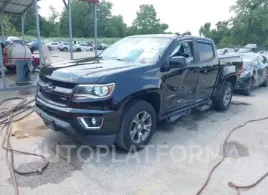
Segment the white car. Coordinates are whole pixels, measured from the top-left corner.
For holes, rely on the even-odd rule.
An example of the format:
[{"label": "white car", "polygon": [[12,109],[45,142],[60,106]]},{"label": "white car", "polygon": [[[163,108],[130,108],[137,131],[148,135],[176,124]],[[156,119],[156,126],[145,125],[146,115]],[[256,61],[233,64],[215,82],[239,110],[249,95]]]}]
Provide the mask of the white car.
[{"label": "white car", "polygon": [[61,45],[57,42],[51,42],[46,44],[48,45],[46,46],[50,47],[51,50],[55,50],[59,48],[58,47]]},{"label": "white car", "polygon": [[[80,43],[76,42],[76,44],[73,44],[73,51],[75,52],[90,51],[94,51],[94,48],[90,46],[89,47],[86,43],[78,42]],[[66,52],[70,51],[70,43],[68,42],[62,42],[60,46],[58,47],[60,51],[62,51]]]},{"label": "white car", "polygon": [[9,36],[8,38],[7,36],[6,43],[7,45],[12,44],[14,40],[19,40],[19,38],[11,36]]},{"label": "white car", "polygon": [[78,52],[87,51],[94,51],[94,48],[92,46],[88,46],[88,44],[84,43],[79,44],[75,45],[76,50],[74,50]]},{"label": "white car", "polygon": [[[58,47],[60,51],[62,51],[66,52],[70,51],[70,43],[68,42],[62,42],[59,47]],[[73,47],[73,51],[76,51],[76,48],[74,44]]]}]

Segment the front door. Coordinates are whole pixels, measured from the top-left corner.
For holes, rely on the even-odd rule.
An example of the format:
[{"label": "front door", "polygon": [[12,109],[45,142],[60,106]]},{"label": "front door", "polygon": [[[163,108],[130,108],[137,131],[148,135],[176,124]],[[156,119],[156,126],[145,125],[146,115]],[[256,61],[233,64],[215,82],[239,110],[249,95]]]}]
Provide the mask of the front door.
[{"label": "front door", "polygon": [[257,67],[256,66],[257,74],[258,82],[257,86],[258,86],[265,82],[267,78],[266,75],[266,67],[267,59],[263,56],[259,55],[261,56],[258,56],[256,60],[257,62],[256,61]]},{"label": "front door", "polygon": [[163,75],[164,91],[164,112],[166,113],[171,112],[180,108],[184,107],[193,103],[195,99],[197,82],[199,71],[199,67],[195,65],[195,57],[193,47],[195,43],[191,40],[186,40],[181,42],[178,42],[177,46],[171,54],[170,57],[177,56],[182,56],[186,58],[187,66],[183,68],[170,69],[168,72]]}]

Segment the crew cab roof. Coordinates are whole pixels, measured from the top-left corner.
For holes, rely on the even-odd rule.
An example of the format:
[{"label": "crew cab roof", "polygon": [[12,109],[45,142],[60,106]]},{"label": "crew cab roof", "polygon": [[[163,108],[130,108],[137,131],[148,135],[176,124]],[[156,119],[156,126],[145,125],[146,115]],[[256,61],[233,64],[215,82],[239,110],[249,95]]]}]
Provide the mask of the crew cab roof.
[{"label": "crew cab roof", "polygon": [[212,40],[208,38],[201,37],[188,35],[184,35],[170,34],[147,34],[145,35],[137,35],[131,36],[129,37],[136,38],[164,38],[177,39],[182,38],[180,39],[189,38],[201,40],[212,42]]}]

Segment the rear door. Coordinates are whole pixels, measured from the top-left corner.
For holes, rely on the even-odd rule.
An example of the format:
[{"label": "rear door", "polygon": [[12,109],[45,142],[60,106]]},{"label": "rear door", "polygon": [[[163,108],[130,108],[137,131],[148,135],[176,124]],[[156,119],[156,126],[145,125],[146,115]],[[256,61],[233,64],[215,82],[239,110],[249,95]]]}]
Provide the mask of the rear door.
[{"label": "rear door", "polygon": [[205,40],[200,40],[198,41],[197,42],[197,47],[199,55],[198,56],[198,63],[200,67],[200,71],[198,79],[197,93],[197,97],[196,102],[204,100],[210,98],[213,92],[216,82],[219,69],[219,64],[218,59],[215,52],[214,45],[212,42]]},{"label": "rear door", "polygon": [[180,108],[184,107],[193,103],[195,99],[196,92],[197,80],[199,72],[199,67],[196,63],[196,54],[194,50],[196,43],[194,39],[188,39],[190,40],[185,40],[178,42],[176,48],[171,52],[170,57],[177,56],[182,56],[186,58],[187,64],[186,68],[181,68],[171,69],[163,75],[163,81],[165,85],[164,90],[164,108],[165,112],[171,112]]},{"label": "rear door", "polygon": [[256,72],[257,76],[256,74],[258,81],[258,85],[259,85],[265,82],[266,80],[266,69],[265,71],[266,67],[267,59],[264,57],[260,55],[260,57],[259,55],[256,59],[257,67],[256,66],[257,74]]}]

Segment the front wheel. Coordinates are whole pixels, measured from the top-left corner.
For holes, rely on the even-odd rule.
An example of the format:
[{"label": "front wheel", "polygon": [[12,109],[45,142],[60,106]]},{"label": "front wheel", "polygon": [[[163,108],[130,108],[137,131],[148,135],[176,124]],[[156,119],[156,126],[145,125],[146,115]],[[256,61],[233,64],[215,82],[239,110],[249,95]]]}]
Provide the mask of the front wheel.
[{"label": "front wheel", "polygon": [[154,109],[151,104],[144,101],[138,100],[134,100],[127,105],[123,114],[120,131],[117,136],[116,144],[121,148],[125,150],[129,151],[133,149],[138,151],[143,148],[143,146],[147,145],[151,139],[155,130],[156,124],[156,114]]},{"label": "front wheel", "polygon": [[267,77],[265,81],[262,85],[264,87],[268,87],[268,81]]},{"label": "front wheel", "polygon": [[231,102],[233,94],[233,85],[229,82],[225,82],[223,87],[219,95],[218,99],[213,100],[213,104],[214,108],[219,109],[217,110],[225,111],[229,106]]}]

